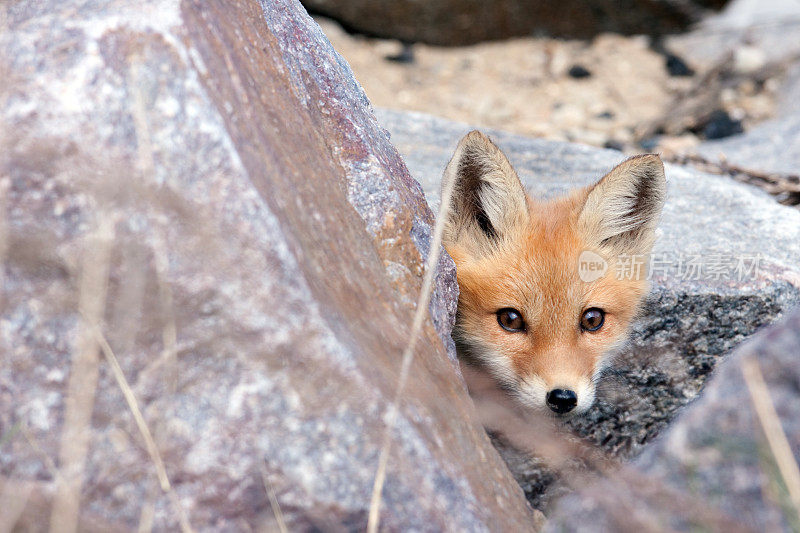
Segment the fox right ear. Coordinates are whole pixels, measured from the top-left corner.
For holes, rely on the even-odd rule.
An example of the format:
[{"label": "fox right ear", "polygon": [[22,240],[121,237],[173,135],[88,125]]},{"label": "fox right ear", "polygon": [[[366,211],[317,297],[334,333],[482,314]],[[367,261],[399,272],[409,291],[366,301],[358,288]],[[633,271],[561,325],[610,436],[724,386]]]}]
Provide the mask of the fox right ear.
[{"label": "fox right ear", "polygon": [[579,218],[579,223],[588,242],[596,248],[604,250],[610,254],[646,254],[650,252],[655,238],[655,231],[666,196],[666,182],[663,164],[658,156],[653,154],[633,156],[617,166],[596,184],[590,188]]},{"label": "fox right ear", "polygon": [[478,131],[472,131],[462,138],[444,172],[443,181],[443,191],[451,183],[453,187],[449,209],[447,214],[443,240],[446,246],[461,242],[472,248],[483,248],[506,237],[512,229],[525,222],[528,218],[527,199],[520,180],[503,152],[485,135]]}]

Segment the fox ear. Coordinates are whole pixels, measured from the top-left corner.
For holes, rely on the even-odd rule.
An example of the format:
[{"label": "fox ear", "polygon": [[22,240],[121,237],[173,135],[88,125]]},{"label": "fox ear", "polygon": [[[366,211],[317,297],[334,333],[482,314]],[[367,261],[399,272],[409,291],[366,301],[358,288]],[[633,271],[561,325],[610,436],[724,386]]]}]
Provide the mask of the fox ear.
[{"label": "fox ear", "polygon": [[640,156],[631,157],[616,167],[589,190],[579,218],[579,225],[589,244],[612,255],[627,254],[633,255],[650,253],[655,237],[655,231],[666,196],[666,182],[663,163],[657,155],[648,154]]},{"label": "fox ear", "polygon": [[446,246],[460,241],[472,248],[483,248],[508,236],[511,230],[528,219],[528,212],[526,194],[518,177],[505,155],[487,136],[478,131],[472,131],[462,138],[444,172],[443,189],[452,183],[453,189],[443,239]]}]

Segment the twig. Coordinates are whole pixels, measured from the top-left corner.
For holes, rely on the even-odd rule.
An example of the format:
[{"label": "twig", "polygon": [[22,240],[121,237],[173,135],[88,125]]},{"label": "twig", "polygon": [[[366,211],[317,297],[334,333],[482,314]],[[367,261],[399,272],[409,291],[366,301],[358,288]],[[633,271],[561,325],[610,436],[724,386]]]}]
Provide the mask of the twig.
[{"label": "twig", "polygon": [[697,154],[677,155],[665,158],[667,161],[682,165],[689,165],[701,171],[721,175],[728,175],[737,181],[761,188],[773,196],[783,194],[789,195],[787,201],[780,200],[791,205],[796,205],[800,200],[800,174],[784,174],[763,172],[731,164],[720,155],[720,162],[713,162]]}]

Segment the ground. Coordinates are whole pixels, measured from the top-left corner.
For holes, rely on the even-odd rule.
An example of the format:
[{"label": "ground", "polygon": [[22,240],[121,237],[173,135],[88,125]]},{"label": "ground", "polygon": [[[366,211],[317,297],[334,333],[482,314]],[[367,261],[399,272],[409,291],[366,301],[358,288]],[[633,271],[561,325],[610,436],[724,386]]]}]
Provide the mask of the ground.
[{"label": "ground", "polygon": [[[526,135],[617,148],[629,153],[658,150],[668,158],[701,141],[706,119],[694,115],[710,112],[717,105],[735,123],[739,121],[745,129],[774,115],[777,72],[770,72],[765,76],[759,63],[732,63],[730,68],[696,68],[692,76],[674,76],[668,71],[666,54],[646,36],[601,35],[590,41],[543,38],[523,38],[464,47],[445,48],[416,44],[405,50],[399,42],[349,35],[331,20],[317,19],[335,48],[346,58],[374,106],[420,111],[482,127],[501,129]],[[676,105],[696,102],[700,105],[688,106],[689,117],[680,117],[680,125],[666,124],[668,135],[656,136],[669,120],[674,122]]]}]

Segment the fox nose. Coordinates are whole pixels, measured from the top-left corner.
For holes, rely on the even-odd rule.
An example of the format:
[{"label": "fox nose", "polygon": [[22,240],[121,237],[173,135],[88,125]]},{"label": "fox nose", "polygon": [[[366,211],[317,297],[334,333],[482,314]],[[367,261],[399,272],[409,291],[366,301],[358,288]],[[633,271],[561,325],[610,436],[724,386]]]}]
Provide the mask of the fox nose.
[{"label": "fox nose", "polygon": [[575,392],[571,390],[561,389],[553,389],[546,395],[546,401],[551,410],[559,414],[564,414],[574,409],[577,404],[577,396]]}]

